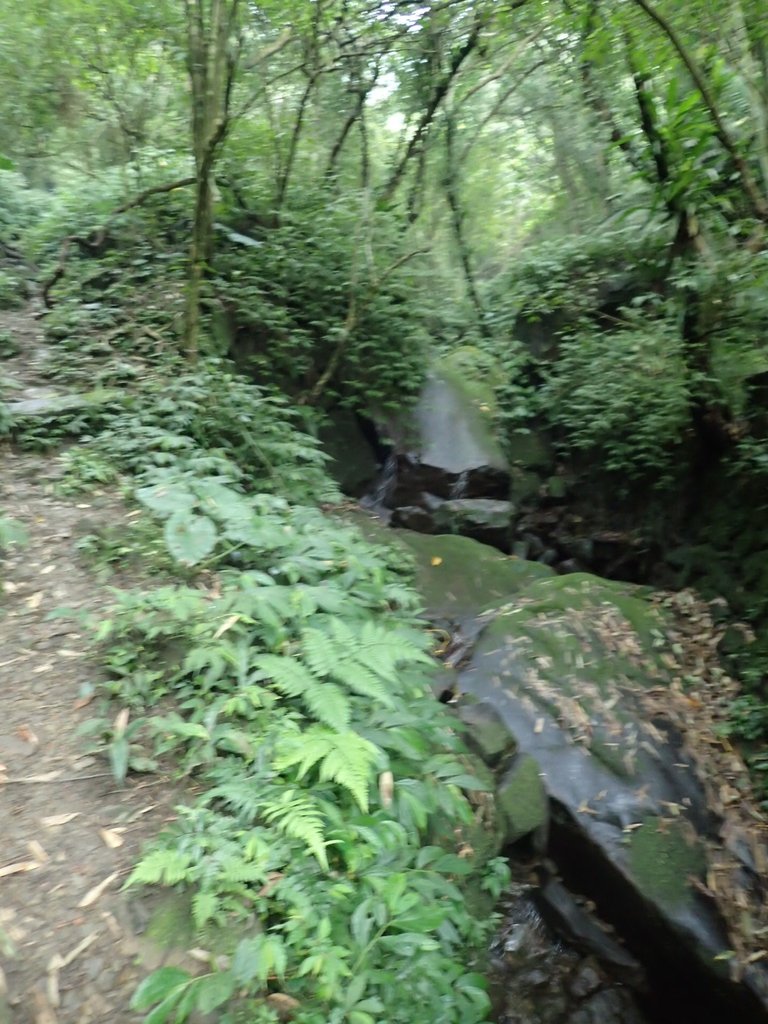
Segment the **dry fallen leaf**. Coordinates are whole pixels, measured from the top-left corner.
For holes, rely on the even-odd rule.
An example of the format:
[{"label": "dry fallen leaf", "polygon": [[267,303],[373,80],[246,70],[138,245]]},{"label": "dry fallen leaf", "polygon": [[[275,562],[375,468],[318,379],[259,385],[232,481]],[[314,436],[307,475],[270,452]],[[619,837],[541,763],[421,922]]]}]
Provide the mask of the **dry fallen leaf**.
[{"label": "dry fallen leaf", "polygon": [[90,890],[77,905],[78,909],[86,908],[96,902],[107,888],[118,878],[119,872],[115,871],[101,882]]},{"label": "dry fallen leaf", "polygon": [[289,995],[282,993],[272,993],[266,997],[267,1004],[276,1012],[280,1020],[290,1020],[295,1011],[299,1009],[301,1005],[299,1001]]},{"label": "dry fallen leaf", "polygon": [[241,616],[238,614],[233,614],[226,619],[218,628],[214,634],[214,639],[217,640],[226,632],[240,620]]},{"label": "dry fallen leaf", "polygon": [[54,571],[56,567],[55,564],[51,564],[41,569],[40,575],[47,575]]},{"label": "dry fallen leaf", "polygon": [[379,793],[382,804],[385,808],[389,808],[392,804],[394,788],[394,777],[392,771],[386,771],[381,773],[379,780]]},{"label": "dry fallen leaf", "polygon": [[130,716],[130,711],[128,708],[124,708],[119,711],[114,720],[113,727],[115,737],[119,737],[126,731]]},{"label": "dry fallen leaf", "polygon": [[113,830],[102,828],[98,830],[103,841],[108,848],[113,849],[121,847],[124,843],[123,837]]},{"label": "dry fallen leaf", "polygon": [[37,775],[27,777],[13,780],[14,782],[22,784],[28,784],[47,783],[52,781],[61,776],[63,770],[59,769]]},{"label": "dry fallen leaf", "polygon": [[50,1004],[42,992],[34,991],[33,996],[35,1005],[34,1010],[34,1020],[35,1024],[58,1024],[58,1018]]},{"label": "dry fallen leaf", "polygon": [[40,591],[42,592],[38,592],[26,599],[26,605],[30,610],[34,610],[38,608],[41,604],[44,596],[44,592]]},{"label": "dry fallen leaf", "polygon": [[44,827],[49,828],[63,825],[68,823],[79,816],[79,812],[72,812],[56,815],[42,817],[41,822]]},{"label": "dry fallen leaf", "polygon": [[23,723],[16,731],[17,735],[26,743],[35,748],[39,745],[39,739],[29,725]]},{"label": "dry fallen leaf", "polygon": [[34,859],[40,864],[44,864],[50,859],[44,848],[42,846],[37,840],[35,839],[28,841],[27,846]]},{"label": "dry fallen leaf", "polygon": [[27,861],[17,862],[0,868],[0,878],[6,877],[11,875],[28,872],[37,869],[39,866],[38,861]]},{"label": "dry fallen leaf", "polygon": [[87,936],[75,947],[67,954],[60,959],[60,968],[66,967],[71,963],[83,952],[87,949],[99,938],[102,933],[98,929]]},{"label": "dry fallen leaf", "polygon": [[534,734],[540,734],[544,731],[545,725],[545,718],[537,718],[534,728]]},{"label": "dry fallen leaf", "polygon": [[431,566],[436,567],[442,564],[443,560],[441,557],[435,556],[431,558]]}]

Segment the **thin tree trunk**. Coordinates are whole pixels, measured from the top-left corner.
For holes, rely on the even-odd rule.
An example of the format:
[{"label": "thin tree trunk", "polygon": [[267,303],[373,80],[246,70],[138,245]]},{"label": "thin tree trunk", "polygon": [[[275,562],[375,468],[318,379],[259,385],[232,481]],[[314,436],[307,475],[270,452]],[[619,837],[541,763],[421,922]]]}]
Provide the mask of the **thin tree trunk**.
[{"label": "thin tree trunk", "polygon": [[192,137],[196,174],[196,186],[192,237],[190,246],[185,311],[184,348],[187,358],[194,363],[199,355],[200,309],[204,277],[213,255],[213,171],[218,150],[226,135],[229,125],[229,110],[235,70],[239,54],[229,51],[238,21],[240,0],[210,0],[206,18],[205,0],[185,0],[187,19],[187,61],[192,93]]},{"label": "thin tree trunk", "polygon": [[478,292],[472,266],[472,258],[464,230],[464,215],[461,205],[458,188],[454,140],[455,127],[452,110],[446,114],[446,155],[445,192],[451,215],[451,220],[458,253],[465,279],[468,294],[476,313],[478,327],[482,336],[487,340],[491,340],[492,336],[486,320],[485,311]]},{"label": "thin tree trunk", "polygon": [[380,198],[385,203],[390,202],[398,188],[404,176],[411,158],[417,153],[423,144],[439,108],[449,91],[465,61],[478,46],[483,23],[480,17],[478,17],[469,36],[462,47],[456,52],[445,76],[435,87],[431,98],[402,156],[382,190]]}]

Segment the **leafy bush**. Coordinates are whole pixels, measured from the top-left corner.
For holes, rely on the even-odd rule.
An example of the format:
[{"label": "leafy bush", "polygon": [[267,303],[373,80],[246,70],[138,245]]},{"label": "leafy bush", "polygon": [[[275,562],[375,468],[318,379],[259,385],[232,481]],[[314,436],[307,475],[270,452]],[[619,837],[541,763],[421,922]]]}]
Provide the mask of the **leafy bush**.
[{"label": "leafy bush", "polygon": [[[327,368],[340,344],[342,356],[323,397],[361,408],[401,406],[404,399],[417,393],[423,377],[428,336],[421,325],[419,292],[409,282],[407,268],[385,279],[386,267],[363,267],[363,242],[359,237],[359,210],[354,202],[332,203],[326,195],[307,197],[303,208],[287,212],[279,225],[259,231],[254,246],[221,247],[216,259],[216,290],[231,314],[237,330],[234,353],[260,383],[276,385],[290,392],[310,390]],[[393,264],[398,251],[394,243],[382,247]],[[349,321],[350,293],[355,292],[354,325]]]},{"label": "leafy bush", "polygon": [[25,528],[19,521],[0,513],[0,552],[15,545],[24,545],[27,541],[27,533]]},{"label": "leafy bush", "polygon": [[25,290],[25,285],[21,278],[14,274],[0,270],[0,309],[14,309],[23,307],[26,301]]},{"label": "leafy bush", "polygon": [[660,486],[668,484],[689,423],[689,378],[683,358],[681,340],[674,325],[661,321],[644,321],[636,319],[632,327],[619,332],[607,333],[588,331],[563,341],[559,358],[542,392],[542,403],[551,421],[562,433],[562,444],[566,450],[586,453],[599,467],[628,481],[651,477]]},{"label": "leafy bush", "polygon": [[47,201],[47,194],[30,189],[21,174],[0,168],[0,235],[6,241],[16,241],[38,218]]},{"label": "leafy bush", "polygon": [[9,331],[0,331],[0,360],[4,359],[8,359],[18,355],[21,349],[18,343]]},{"label": "leafy bush", "polygon": [[28,540],[28,535],[25,526],[17,520],[0,512],[0,568],[4,552],[15,546],[22,546],[26,544]]},{"label": "leafy bush", "polygon": [[191,457],[195,461],[190,470],[202,473],[211,472],[211,463],[205,469],[199,459],[217,458],[219,469],[228,480],[240,480],[244,487],[278,491],[298,501],[321,501],[338,499],[338,493],[324,471],[325,458],[317,441],[299,429],[297,414],[280,395],[268,393],[233,372],[224,360],[209,360],[191,371],[180,365],[176,377],[164,373],[145,380],[130,409],[110,422],[98,438],[97,447],[124,471],[138,473],[154,467],[178,464]]},{"label": "leafy bush", "polygon": [[629,286],[639,292],[657,278],[664,263],[668,232],[659,228],[641,232],[629,229],[612,231],[602,228],[597,234],[562,238],[533,247],[504,274],[495,279],[488,290],[486,301],[490,324],[496,332],[508,336],[519,317],[532,321],[559,311],[563,313],[563,327],[573,327],[585,317],[594,317],[603,302],[605,286],[612,282]]},{"label": "leafy bush", "polygon": [[[488,935],[492,916],[481,923],[469,913],[459,886],[475,876],[494,895],[507,878],[502,863],[478,864],[463,846],[474,815],[464,791],[483,788],[471,775],[448,713],[431,695],[427,635],[415,628],[416,596],[387,562],[392,556],[365,543],[354,530],[270,495],[245,497],[222,482],[189,476],[165,488],[159,482],[136,493],[166,521],[170,553],[189,562],[173,535],[175,527],[199,518],[198,505],[208,509],[216,536],[240,542],[246,572],[221,568],[215,593],[179,585],[119,597],[108,618],[97,626],[114,695],[145,719],[143,743],[155,754],[176,753],[206,791],[138,865],[130,883],[180,885],[192,892],[197,927],[215,925],[233,937],[230,958],[220,971],[197,978],[161,968],[138,991],[133,1005],[184,1020],[194,1007],[211,1010],[237,995],[253,1019],[269,1020],[270,993],[288,997],[304,1024],[443,1021],[470,1024],[484,1019],[488,1005],[482,979],[463,966]],[[112,763],[124,770],[143,745],[135,717],[130,736],[111,737]],[[433,823],[439,818],[453,846],[437,845]]]}]

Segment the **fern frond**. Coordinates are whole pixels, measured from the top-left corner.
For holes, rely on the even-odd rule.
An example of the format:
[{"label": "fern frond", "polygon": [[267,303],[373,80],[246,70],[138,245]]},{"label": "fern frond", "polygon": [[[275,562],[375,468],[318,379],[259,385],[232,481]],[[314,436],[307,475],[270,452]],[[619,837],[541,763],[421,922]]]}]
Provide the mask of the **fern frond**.
[{"label": "fern frond", "polygon": [[257,680],[269,680],[275,689],[291,697],[297,697],[318,686],[318,682],[307,668],[296,659],[287,655],[281,655],[263,654],[256,657],[252,663],[256,670],[252,677]]},{"label": "fern frond", "polygon": [[301,631],[302,651],[303,657],[314,674],[321,678],[331,675],[344,648],[339,649],[332,639],[324,632],[316,628],[307,628]]},{"label": "fern frond", "polygon": [[304,843],[325,870],[329,868],[325,844],[324,824],[315,802],[310,796],[292,789],[287,789],[280,796],[278,800],[265,802],[262,807],[262,813],[264,820],[273,825],[289,837]]},{"label": "fern frond", "polygon": [[312,716],[321,723],[328,726],[338,732],[342,732],[349,727],[352,709],[347,695],[337,686],[327,681],[317,682],[306,690],[302,696],[303,702]]},{"label": "fern frond", "polygon": [[[386,684],[374,674],[374,667],[361,664],[359,659],[355,658],[348,661],[337,664],[333,672],[333,677],[343,683],[354,693],[371,698],[383,706],[390,708],[394,706],[394,702]],[[392,680],[387,680],[391,687]]]},{"label": "fern frond", "polygon": [[332,732],[320,726],[305,733],[300,737],[292,737],[282,745],[273,763],[279,772],[291,767],[298,767],[298,779],[303,778],[315,765],[319,765],[319,773],[321,781],[332,781],[348,790],[364,812],[368,810],[368,791],[374,775],[374,768],[380,757],[379,749],[355,732]]},{"label": "fern frond", "polygon": [[142,858],[128,878],[127,885],[138,884],[155,884],[174,885],[183,881],[187,878],[190,866],[190,860],[186,855],[177,849],[159,848],[151,851]]},{"label": "fern frond", "polygon": [[220,902],[216,895],[211,892],[205,891],[200,891],[195,894],[192,901],[192,912],[194,921],[197,928],[200,929],[209,921],[215,917],[220,907]]}]

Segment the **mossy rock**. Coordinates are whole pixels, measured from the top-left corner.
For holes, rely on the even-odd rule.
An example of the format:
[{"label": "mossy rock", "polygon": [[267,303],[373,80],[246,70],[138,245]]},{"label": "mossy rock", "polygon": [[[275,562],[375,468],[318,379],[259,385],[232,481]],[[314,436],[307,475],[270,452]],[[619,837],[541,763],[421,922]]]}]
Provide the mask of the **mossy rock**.
[{"label": "mossy rock", "polygon": [[512,844],[533,833],[546,834],[549,817],[549,803],[538,762],[529,755],[520,755],[504,775],[497,788],[496,797],[498,812],[504,825],[505,844]]},{"label": "mossy rock", "polygon": [[320,429],[319,436],[325,452],[331,457],[327,467],[329,474],[336,480],[344,494],[359,496],[364,495],[376,478],[378,471],[378,464],[374,451],[363,434],[359,424],[353,413],[347,410],[334,410],[327,423]]},{"label": "mossy rock", "polygon": [[428,614],[452,619],[459,622],[472,620],[487,610],[503,605],[535,581],[547,579],[554,576],[554,570],[544,565],[505,555],[470,538],[451,535],[429,536],[404,532],[398,534],[398,540],[414,555],[416,567],[415,586],[424,599]]},{"label": "mossy rock", "polygon": [[651,899],[667,906],[682,906],[692,897],[694,880],[704,880],[706,872],[706,853],[699,839],[685,823],[654,817],[644,819],[640,827],[632,832],[629,841],[629,865],[638,888]]},{"label": "mossy rock", "polygon": [[506,446],[509,460],[512,464],[525,470],[551,471],[554,465],[554,457],[551,446],[539,433],[531,430],[517,430],[510,433],[507,439]]},{"label": "mossy rock", "polygon": [[456,709],[456,714],[466,728],[467,739],[473,750],[488,768],[495,771],[501,768],[507,760],[512,758],[516,752],[516,744],[500,714],[492,705],[486,702],[478,702],[466,697],[461,700]]},{"label": "mossy rock", "polygon": [[356,511],[347,511],[341,517],[346,521],[354,523],[369,541],[392,547],[414,567],[414,587],[422,596],[427,615],[435,619],[445,619],[464,624],[474,623],[484,612],[504,605],[534,582],[556,577],[554,570],[545,565],[506,555],[472,539],[455,535],[427,535],[388,527],[378,518]]}]

